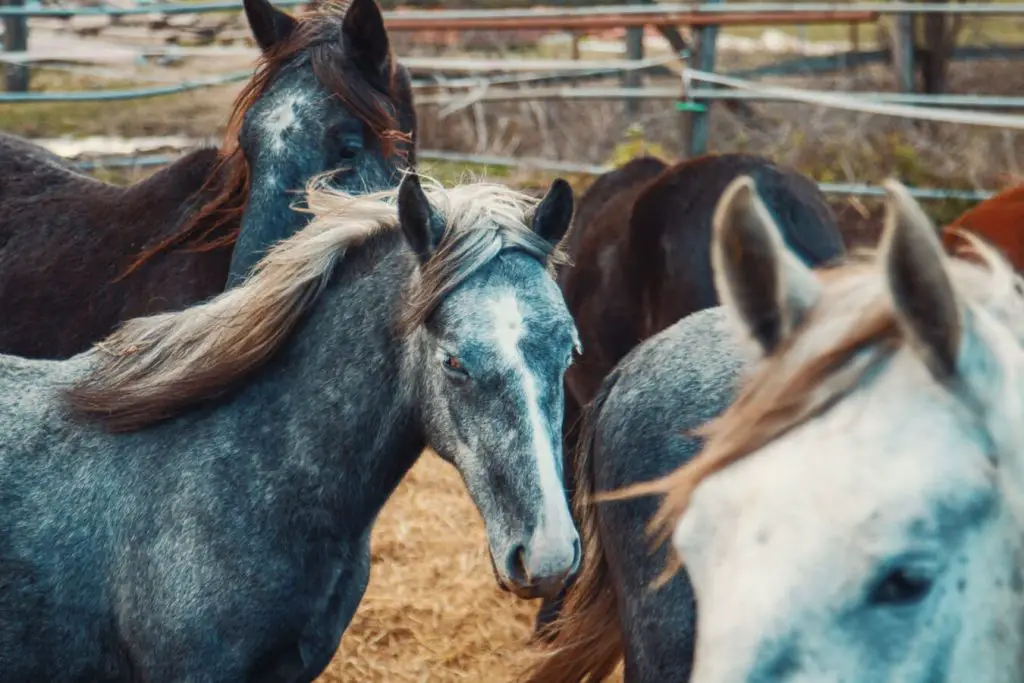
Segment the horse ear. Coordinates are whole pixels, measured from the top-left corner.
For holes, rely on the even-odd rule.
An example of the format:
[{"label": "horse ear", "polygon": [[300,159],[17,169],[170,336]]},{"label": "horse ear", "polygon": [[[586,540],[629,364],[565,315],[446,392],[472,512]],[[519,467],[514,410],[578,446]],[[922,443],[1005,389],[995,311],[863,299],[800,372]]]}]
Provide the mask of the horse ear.
[{"label": "horse ear", "polygon": [[946,379],[956,372],[963,330],[962,307],[956,295],[947,266],[947,258],[935,227],[905,187],[895,180],[887,180],[884,186],[888,196],[884,229],[879,254],[887,287],[892,299],[898,321],[912,347],[919,353],[937,379]]},{"label": "horse ear", "polygon": [[297,23],[292,16],[272,6],[268,0],[243,0],[244,10],[253,35],[261,50],[265,51],[284,40],[289,36]]},{"label": "horse ear", "polygon": [[343,22],[343,31],[351,57],[363,72],[374,74],[386,74],[390,66],[391,55],[389,39],[382,14],[376,0],[352,0],[346,12]]},{"label": "horse ear", "polygon": [[435,251],[443,235],[444,225],[443,221],[438,220],[421,186],[418,176],[411,173],[405,176],[398,190],[398,212],[400,225],[407,241],[422,263],[428,261]]},{"label": "horse ear", "polygon": [[[905,187],[894,179],[883,183],[887,194],[886,219],[879,254],[886,285],[891,296],[897,319],[909,347],[919,354],[935,378],[942,383],[955,378],[955,385],[972,399],[972,404],[981,410],[993,446],[991,455],[997,458],[1002,482],[1024,492],[1024,460],[1017,455],[1024,440],[1024,422],[1020,418],[1024,403],[1024,358],[1019,341],[1007,325],[983,307],[967,307],[957,294],[953,284],[947,256],[935,227]],[[1000,286],[993,279],[993,287],[998,297]],[[1013,288],[1012,280],[1003,286]]]},{"label": "horse ear", "polygon": [[778,227],[758,195],[754,180],[748,176],[740,176],[728,186],[717,204],[713,221],[712,262],[717,293],[726,310],[735,317],[744,336],[754,341],[762,353],[771,354],[791,333],[820,298],[821,287],[816,275],[785,245]]},{"label": "horse ear", "polygon": [[535,209],[532,220],[532,230],[554,246],[564,237],[570,226],[574,208],[574,197],[572,188],[567,181],[561,178],[556,178],[547,193]]}]

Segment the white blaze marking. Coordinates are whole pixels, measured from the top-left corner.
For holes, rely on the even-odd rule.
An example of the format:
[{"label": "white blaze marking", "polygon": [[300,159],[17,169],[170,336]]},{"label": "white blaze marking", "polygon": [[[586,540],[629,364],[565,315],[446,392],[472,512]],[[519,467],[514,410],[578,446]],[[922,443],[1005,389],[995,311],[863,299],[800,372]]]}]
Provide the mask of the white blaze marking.
[{"label": "white blaze marking", "polygon": [[284,133],[298,124],[298,118],[295,110],[303,104],[303,99],[295,95],[283,99],[275,108],[268,113],[265,119],[264,128],[273,152],[279,153],[285,150]]},{"label": "white blaze marking", "polygon": [[[494,319],[494,337],[500,351],[522,380],[533,451],[536,459],[542,496],[544,502],[540,520],[532,540],[532,547],[528,549],[528,571],[543,570],[548,560],[557,560],[561,554],[570,554],[565,564],[571,561],[572,545],[576,532],[566,503],[562,481],[558,474],[550,432],[540,410],[540,399],[536,381],[519,348],[519,343],[525,332],[524,319],[517,300],[511,292],[490,303]],[[537,566],[531,559],[539,559],[541,566]]]}]

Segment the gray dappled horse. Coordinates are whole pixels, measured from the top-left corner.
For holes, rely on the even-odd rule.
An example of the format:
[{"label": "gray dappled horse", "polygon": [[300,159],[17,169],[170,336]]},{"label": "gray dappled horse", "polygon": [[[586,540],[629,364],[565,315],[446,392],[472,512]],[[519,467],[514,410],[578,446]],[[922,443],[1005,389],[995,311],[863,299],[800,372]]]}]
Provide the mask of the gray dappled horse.
[{"label": "gray dappled horse", "polygon": [[4,681],[310,681],[329,663],[369,579],[369,538],[376,515],[427,445],[457,467],[484,521],[498,583],[524,597],[553,592],[579,565],[579,541],[560,485],[563,378],[576,342],[576,330],[550,273],[572,213],[572,190],[559,179],[540,203],[506,188],[482,184],[424,191],[414,175],[397,190],[357,197],[315,188],[306,200],[314,218],[304,230],[273,248],[243,284],[188,310],[133,320],[94,349],[63,362],[0,357],[0,614],[0,672]]},{"label": "gray dappled horse", "polygon": [[[688,681],[692,665],[696,618],[693,593],[684,571],[672,576],[663,586],[653,589],[671,557],[671,549],[649,543],[648,525],[659,509],[657,497],[642,497],[619,502],[594,503],[594,492],[612,491],[663,477],[698,453],[703,442],[693,431],[729,407],[739,383],[745,357],[743,348],[736,343],[720,306],[691,314],[639,344],[608,374],[585,413],[573,475],[576,485],[574,508],[584,545],[584,565],[566,594],[561,614],[554,623],[552,642],[543,644],[547,652],[529,673],[528,683],[561,683],[605,680],[623,660],[626,683],[662,683],[666,681]],[[708,233],[708,261],[711,266],[711,229]]]},{"label": "gray dappled horse", "polygon": [[262,54],[255,73],[236,100],[221,149],[206,147],[193,151],[147,179],[123,188],[77,172],[70,165],[28,141],[0,133],[0,352],[35,358],[65,358],[83,351],[113,331],[123,320],[186,307],[217,295],[229,284],[237,284],[272,244],[304,227],[307,218],[290,207],[311,177],[332,170],[334,187],[352,193],[395,187],[401,169],[415,164],[415,116],[408,73],[393,57],[381,13],[374,0],[353,0],[349,3],[324,2],[297,19],[276,9],[266,0],[244,0],[245,13]]}]

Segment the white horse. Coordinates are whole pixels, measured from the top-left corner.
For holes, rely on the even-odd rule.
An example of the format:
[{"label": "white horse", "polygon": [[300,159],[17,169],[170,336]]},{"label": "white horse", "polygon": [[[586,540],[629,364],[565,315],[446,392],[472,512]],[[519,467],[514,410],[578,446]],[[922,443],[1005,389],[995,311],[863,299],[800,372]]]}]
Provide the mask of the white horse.
[{"label": "white horse", "polygon": [[943,251],[935,228],[903,186],[890,180],[885,231],[878,251],[830,271],[812,272],[790,253],[748,179],[738,179],[724,194],[715,216],[713,254],[718,293],[741,334],[759,356],[734,405],[704,428],[707,444],[697,458],[651,488],[668,492],[658,520],[690,576],[697,600],[697,644],[692,683],[885,683],[1019,683],[1024,677],[1024,303],[1022,283],[996,252],[977,241],[972,260],[950,258]]}]

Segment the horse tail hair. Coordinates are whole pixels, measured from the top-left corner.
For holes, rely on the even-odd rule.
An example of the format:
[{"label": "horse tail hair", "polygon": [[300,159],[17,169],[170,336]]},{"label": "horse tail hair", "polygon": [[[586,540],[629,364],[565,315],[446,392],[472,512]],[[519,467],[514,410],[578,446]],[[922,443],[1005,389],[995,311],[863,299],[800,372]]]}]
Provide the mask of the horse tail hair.
[{"label": "horse tail hair", "polygon": [[549,639],[540,645],[540,655],[526,673],[525,683],[596,683],[610,677],[623,655],[622,635],[618,617],[617,599],[599,535],[597,512],[594,496],[593,456],[594,436],[603,407],[618,379],[618,370],[613,370],[604,380],[597,394],[584,413],[579,444],[573,456],[573,466],[576,476],[576,487],[573,499],[573,510],[583,544],[583,565],[575,581],[567,591],[558,618],[546,627]]}]

